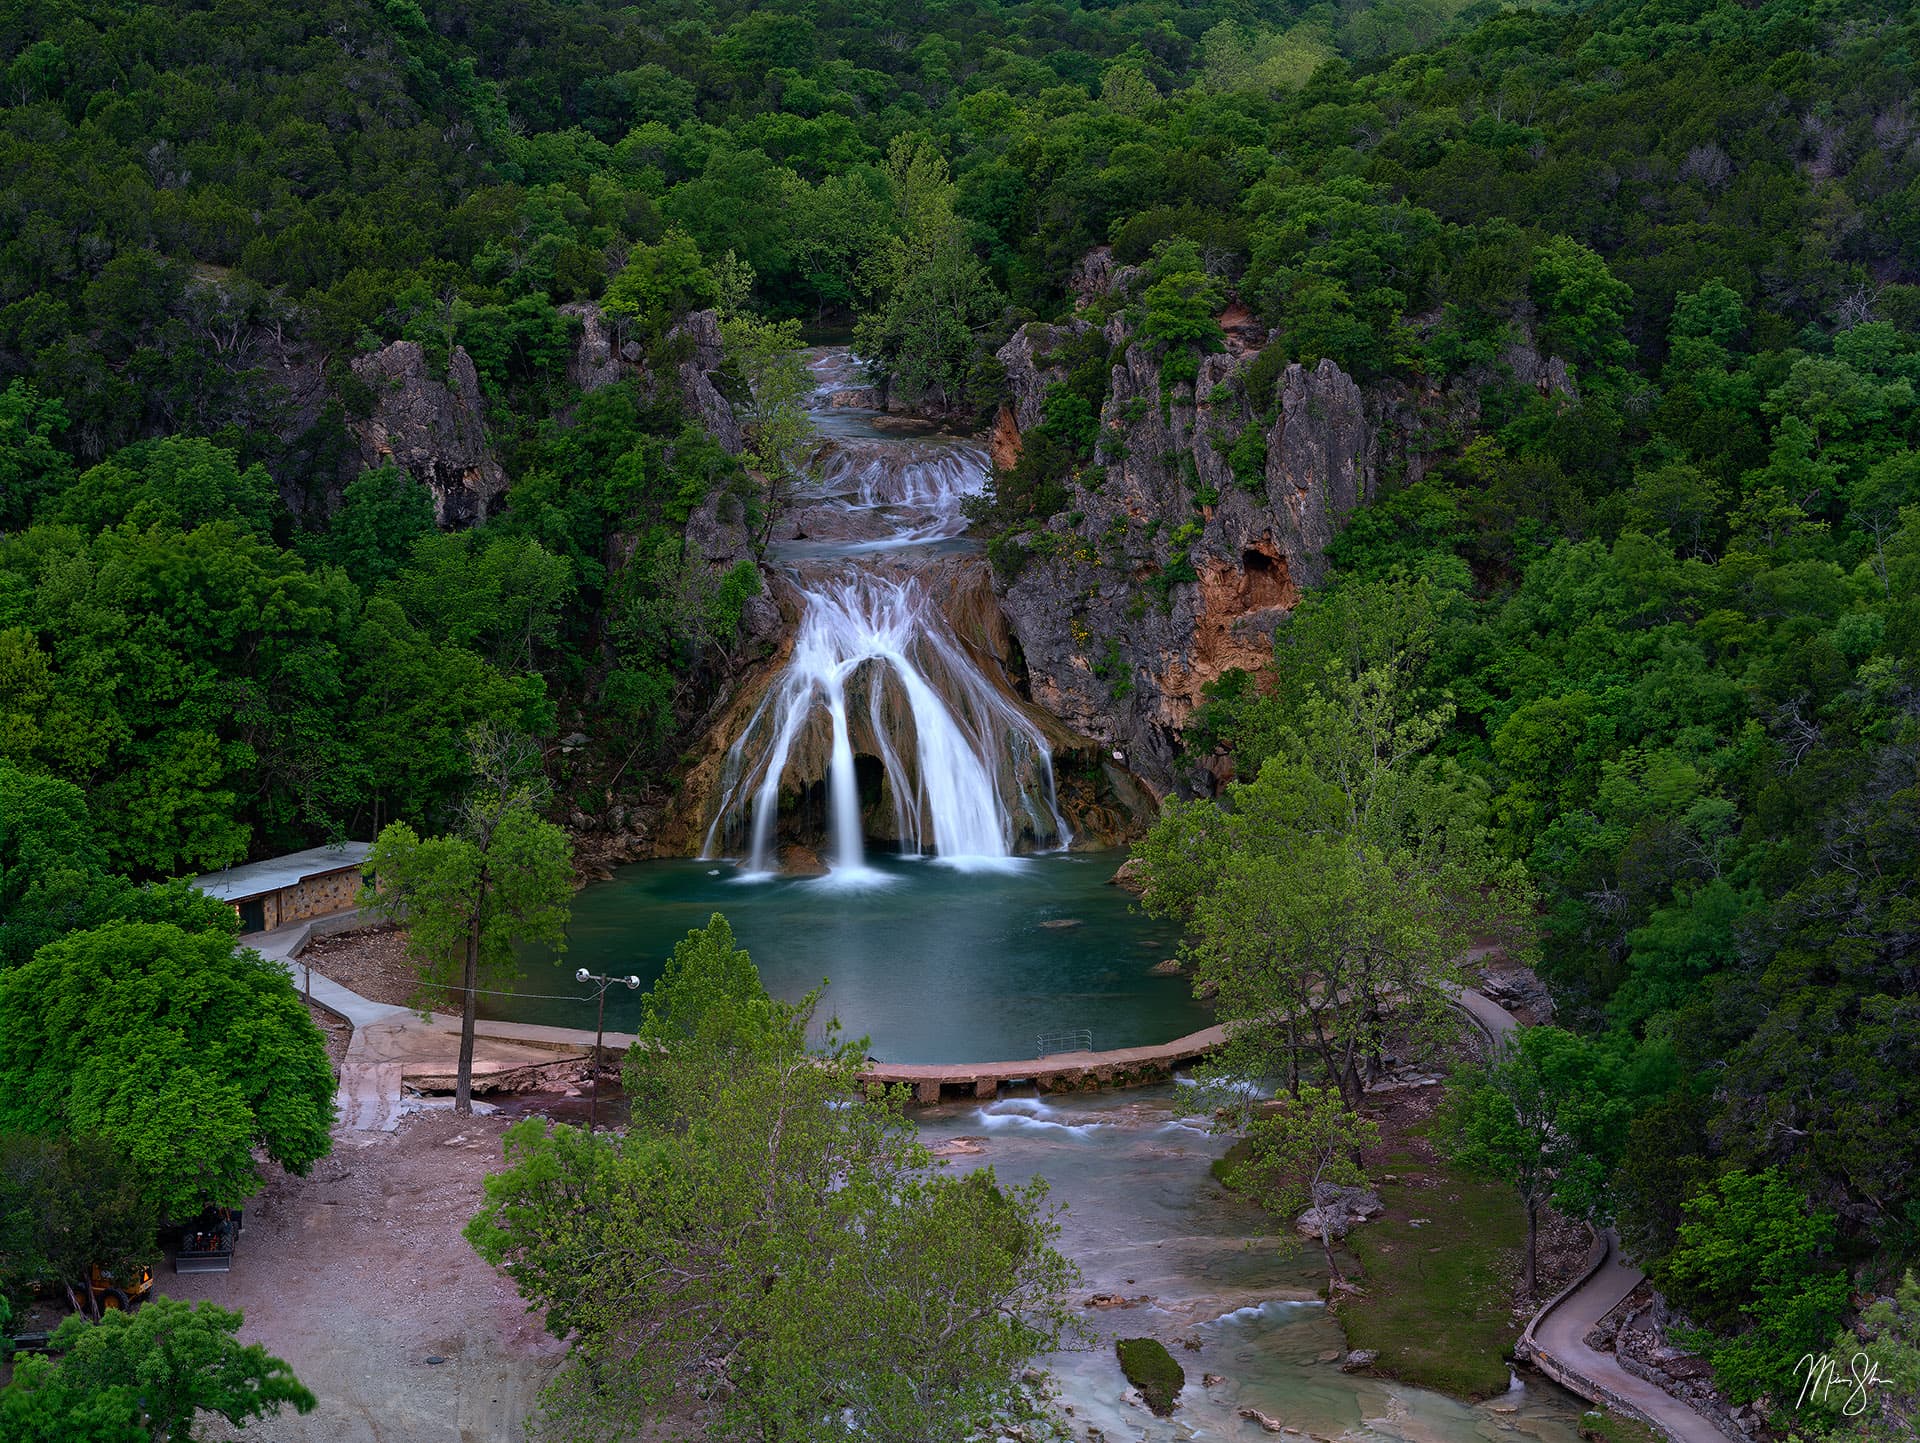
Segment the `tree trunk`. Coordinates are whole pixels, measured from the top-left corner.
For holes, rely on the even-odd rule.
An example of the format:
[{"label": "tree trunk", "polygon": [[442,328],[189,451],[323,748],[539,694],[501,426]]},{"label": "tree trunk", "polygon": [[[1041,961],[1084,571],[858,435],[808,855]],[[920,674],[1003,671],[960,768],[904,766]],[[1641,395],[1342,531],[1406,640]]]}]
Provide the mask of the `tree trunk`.
[{"label": "tree trunk", "polygon": [[1323,1210],[1320,1215],[1319,1225],[1320,1238],[1330,1277],[1329,1288],[1329,1300],[1333,1297],[1337,1285],[1343,1283],[1344,1279],[1336,1263],[1331,1245],[1330,1228],[1325,1220],[1325,1214]]},{"label": "tree trunk", "polygon": [[1537,1202],[1531,1195],[1526,1202],[1527,1231],[1526,1236],[1526,1248],[1523,1269],[1523,1290],[1530,1297],[1534,1294],[1536,1279]]},{"label": "tree trunk", "polygon": [[461,1036],[458,1058],[454,1110],[457,1115],[471,1115],[471,1076],[476,1027],[477,975],[480,934],[480,910],[477,906],[466,946]]}]

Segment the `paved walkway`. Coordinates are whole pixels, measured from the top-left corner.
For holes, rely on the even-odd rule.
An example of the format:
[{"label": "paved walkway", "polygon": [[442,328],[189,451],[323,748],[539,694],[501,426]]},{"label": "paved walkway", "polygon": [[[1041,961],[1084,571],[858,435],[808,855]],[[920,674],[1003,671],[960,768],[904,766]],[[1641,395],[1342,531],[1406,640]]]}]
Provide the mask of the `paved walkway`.
[{"label": "paved walkway", "polygon": [[1651,1382],[1625,1371],[1614,1354],[1588,1347],[1584,1336],[1643,1280],[1644,1275],[1620,1255],[1617,1238],[1609,1230],[1595,1244],[1605,1254],[1588,1277],[1546,1305],[1525,1330],[1520,1350],[1552,1377],[1579,1394],[1642,1420],[1676,1443],[1728,1443],[1728,1438],[1713,1421]]},{"label": "paved walkway", "polygon": [[[372,1001],[302,964],[298,956],[313,937],[363,924],[357,914],[350,913],[296,924],[241,939],[244,944],[287,969],[297,987],[317,1004],[352,1024],[352,1036],[341,1068],[336,1102],[343,1128],[350,1131],[391,1131],[398,1125],[406,1082],[424,1090],[452,1090],[457,1064],[461,1019],[443,1013],[422,1014],[407,1008]],[[474,1078],[495,1088],[535,1076],[544,1069],[584,1062],[593,1047],[594,1033],[573,1029],[481,1020],[477,1025],[473,1070]],[[623,1051],[635,1041],[631,1034],[607,1032],[604,1046]]]}]

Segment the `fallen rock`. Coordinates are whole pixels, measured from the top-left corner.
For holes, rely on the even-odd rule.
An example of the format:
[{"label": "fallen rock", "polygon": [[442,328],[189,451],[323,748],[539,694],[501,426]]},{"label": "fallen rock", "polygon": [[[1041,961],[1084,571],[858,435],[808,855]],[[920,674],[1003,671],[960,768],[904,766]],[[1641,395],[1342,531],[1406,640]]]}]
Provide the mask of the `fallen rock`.
[{"label": "fallen rock", "polygon": [[929,1149],[929,1154],[936,1158],[980,1155],[986,1151],[986,1139],[972,1136],[960,1136],[939,1144]]},{"label": "fallen rock", "polygon": [[1134,892],[1143,892],[1145,886],[1143,865],[1139,859],[1131,857],[1120,866],[1109,880],[1109,885],[1115,885]]},{"label": "fallen rock", "polygon": [[1149,969],[1150,975],[1161,976],[1181,975],[1184,970],[1183,965],[1177,958],[1167,958],[1157,963]]},{"label": "fallen rock", "polygon": [[1297,1230],[1310,1237],[1321,1237],[1323,1230],[1334,1239],[1344,1238],[1353,1226],[1379,1216],[1384,1210],[1384,1205],[1376,1193],[1364,1188],[1325,1185],[1316,1192],[1316,1206],[1305,1210],[1296,1220]]},{"label": "fallen rock", "polygon": [[1042,929],[1051,930],[1066,930],[1082,926],[1080,919],[1055,919],[1044,921],[1038,924]]},{"label": "fallen rock", "polygon": [[1082,1305],[1088,1309],[1130,1308],[1144,1305],[1149,1302],[1149,1296],[1144,1294],[1130,1298],[1122,1294],[1102,1292],[1091,1295]]},{"label": "fallen rock", "polygon": [[1211,1388],[1223,1384],[1228,1380],[1222,1375],[1208,1372],[1203,1375],[1203,1387]]},{"label": "fallen rock", "polygon": [[1378,1360],[1378,1350],[1366,1349],[1356,1349],[1348,1352],[1340,1364],[1341,1371],[1351,1373],[1363,1371],[1369,1368]]},{"label": "fallen rock", "polygon": [[1256,1423],[1267,1432],[1278,1433],[1285,1431],[1285,1425],[1279,1420],[1253,1407],[1244,1407],[1239,1410],[1239,1415]]}]

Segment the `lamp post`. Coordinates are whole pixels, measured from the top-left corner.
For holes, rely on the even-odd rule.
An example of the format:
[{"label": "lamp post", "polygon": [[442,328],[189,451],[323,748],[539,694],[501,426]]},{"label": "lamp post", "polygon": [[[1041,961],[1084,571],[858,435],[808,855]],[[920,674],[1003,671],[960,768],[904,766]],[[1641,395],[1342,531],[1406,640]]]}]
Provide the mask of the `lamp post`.
[{"label": "lamp post", "polygon": [[604,1000],[606,991],[613,985],[624,984],[631,990],[637,990],[641,980],[635,975],[620,977],[597,975],[582,967],[575,974],[577,982],[593,982],[599,984],[596,995],[597,1007],[596,1043],[592,1058],[592,1090],[590,1094],[589,1135],[594,1133],[597,1120],[597,1100],[601,1049],[604,1031]]}]

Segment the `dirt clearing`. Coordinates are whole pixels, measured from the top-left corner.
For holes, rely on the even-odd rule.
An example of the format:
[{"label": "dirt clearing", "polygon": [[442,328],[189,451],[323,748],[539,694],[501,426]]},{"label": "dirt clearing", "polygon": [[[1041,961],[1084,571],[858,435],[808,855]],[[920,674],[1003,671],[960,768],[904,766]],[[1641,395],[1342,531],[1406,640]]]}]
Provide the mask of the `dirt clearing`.
[{"label": "dirt clearing", "polygon": [[266,1443],[487,1443],[524,1438],[526,1420],[566,1351],[525,1308],[510,1283],[471,1251],[460,1230],[482,1204],[481,1178],[501,1165],[502,1118],[455,1118],[449,1113],[405,1118],[397,1132],[336,1134],[335,1151],[306,1178],[276,1176],[249,1205],[232,1273],[181,1277],[162,1266],[158,1291],[245,1310],[242,1337],[285,1359],[319,1399],[319,1409],[304,1418],[285,1413],[236,1432],[208,1419],[204,1437]]}]

